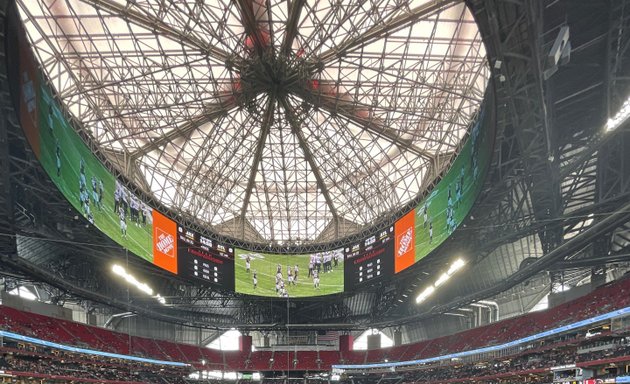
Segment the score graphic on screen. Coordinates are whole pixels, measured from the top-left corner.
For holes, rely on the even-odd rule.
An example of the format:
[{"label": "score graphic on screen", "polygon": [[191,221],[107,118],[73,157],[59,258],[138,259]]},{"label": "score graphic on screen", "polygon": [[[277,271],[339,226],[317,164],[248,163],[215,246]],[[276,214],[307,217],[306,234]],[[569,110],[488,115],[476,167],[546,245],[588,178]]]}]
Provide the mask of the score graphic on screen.
[{"label": "score graphic on screen", "polygon": [[352,290],[366,283],[385,276],[392,276],[394,269],[393,263],[394,243],[394,227],[382,230],[371,236],[359,243],[356,243],[345,248],[345,291]]},{"label": "score graphic on screen", "polygon": [[188,278],[219,286],[227,290],[234,290],[234,249],[203,236],[194,231],[178,226],[178,265],[179,275],[184,278]]}]

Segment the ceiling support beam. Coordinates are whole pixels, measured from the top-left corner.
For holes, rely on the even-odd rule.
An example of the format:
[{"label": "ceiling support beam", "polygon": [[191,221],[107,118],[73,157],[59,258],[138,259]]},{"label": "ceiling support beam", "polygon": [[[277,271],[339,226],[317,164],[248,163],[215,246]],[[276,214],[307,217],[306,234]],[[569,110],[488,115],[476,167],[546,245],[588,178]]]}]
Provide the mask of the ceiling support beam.
[{"label": "ceiling support beam", "polygon": [[139,148],[130,154],[130,159],[134,160],[162,146],[182,137],[186,138],[191,135],[194,131],[202,125],[210,122],[227,115],[228,112],[236,106],[236,102],[231,102],[224,105],[219,104],[208,107],[204,113],[180,127],[175,128],[166,134],[155,139],[142,147]]},{"label": "ceiling support beam", "polygon": [[167,24],[162,20],[158,18],[143,14],[133,10],[128,7],[111,0],[81,0],[81,1],[94,7],[120,17],[125,20],[148,30],[153,31],[170,38],[191,48],[198,49],[211,57],[223,62],[230,61],[232,55],[224,51],[207,41],[200,40],[191,34],[185,34]]},{"label": "ceiling support beam", "polygon": [[348,52],[354,49],[367,45],[376,40],[389,35],[422,18],[440,11],[460,1],[456,0],[433,0],[417,7],[410,12],[383,23],[384,24],[378,24],[363,33],[359,36],[350,40],[344,41],[337,46],[322,53],[316,60],[322,63],[326,63],[343,56]]},{"label": "ceiling support beam", "polygon": [[[329,190],[324,181],[318,166],[315,161],[314,157],[300,128],[300,125],[293,109],[289,104],[286,97],[281,97],[280,102],[284,108],[286,117],[291,126],[292,131],[298,140],[298,143],[304,154],[304,156],[310,167],[312,172],[316,179],[317,184],[327,203],[336,223],[338,223],[338,214],[329,192]],[[338,233],[338,225],[336,224],[335,232]]]},{"label": "ceiling support beam", "polygon": [[378,137],[386,140],[396,145],[402,151],[408,151],[429,161],[434,164],[435,158],[432,154],[424,150],[413,144],[412,140],[403,138],[395,131],[387,127],[382,123],[370,118],[365,119],[360,117],[355,114],[357,107],[352,102],[343,100],[338,97],[332,97],[331,101],[326,100],[329,99],[318,93],[311,91],[299,91],[298,96],[313,104],[313,106],[321,108],[325,110],[333,116],[339,116],[353,123],[362,129]]},{"label": "ceiling support beam", "polygon": [[242,219],[245,220],[245,216],[247,209],[255,183],[256,175],[258,170],[258,166],[262,160],[264,147],[274,119],[275,105],[276,102],[274,97],[270,97],[263,117],[263,122],[262,122],[260,135],[257,142],[253,160],[245,191],[245,195],[241,212]]},{"label": "ceiling support beam", "polygon": [[298,25],[303,7],[306,1],[307,0],[293,0],[290,5],[289,14],[289,18],[286,25],[286,29],[284,39],[282,43],[281,49],[281,53],[284,54],[290,52],[293,42],[297,34]]},{"label": "ceiling support beam", "polygon": [[258,20],[253,7],[255,0],[234,0],[240,11],[243,26],[247,34],[253,38],[256,52],[262,56],[263,52],[266,47],[266,45],[259,26],[260,20]]},{"label": "ceiling support beam", "polygon": [[616,253],[609,255],[604,255],[600,257],[591,257],[583,259],[577,259],[573,260],[571,259],[557,263],[553,266],[552,270],[557,271],[563,271],[568,269],[577,268],[596,267],[611,263],[627,263],[630,259],[630,253],[626,252]]}]

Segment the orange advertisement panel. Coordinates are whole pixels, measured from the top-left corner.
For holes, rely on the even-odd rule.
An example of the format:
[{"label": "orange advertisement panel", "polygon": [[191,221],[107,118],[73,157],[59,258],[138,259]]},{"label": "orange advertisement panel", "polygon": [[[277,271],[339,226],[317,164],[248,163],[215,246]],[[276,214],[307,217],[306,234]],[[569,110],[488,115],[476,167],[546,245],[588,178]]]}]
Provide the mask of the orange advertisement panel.
[{"label": "orange advertisement panel", "polygon": [[37,93],[39,89],[39,81],[38,74],[32,54],[30,50],[24,34],[19,34],[20,65],[20,81],[19,79],[20,90],[19,113],[21,125],[30,144],[33,151],[38,159],[40,158],[40,141],[38,125]]},{"label": "orange advertisement panel", "polygon": [[178,260],[176,240],[177,238],[177,224],[173,221],[160,213],[154,209],[152,214],[153,220],[153,248],[154,264],[157,266],[176,274],[178,273]]},{"label": "orange advertisement panel", "polygon": [[395,249],[394,260],[395,274],[405,269],[414,264],[415,260],[414,243],[415,245],[415,210],[413,210],[395,222]]}]

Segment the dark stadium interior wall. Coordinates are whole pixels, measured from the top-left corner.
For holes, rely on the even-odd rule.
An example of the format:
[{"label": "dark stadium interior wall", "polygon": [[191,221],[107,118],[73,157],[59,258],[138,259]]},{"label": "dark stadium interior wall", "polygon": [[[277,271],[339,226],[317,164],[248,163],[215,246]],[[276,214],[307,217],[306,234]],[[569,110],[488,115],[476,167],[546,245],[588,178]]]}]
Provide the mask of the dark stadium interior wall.
[{"label": "dark stadium interior wall", "polygon": [[72,310],[60,306],[47,304],[36,301],[25,300],[17,296],[11,295],[5,292],[1,292],[1,301],[2,305],[14,308],[23,311],[35,313],[42,315],[65,320],[73,320]]},{"label": "dark stadium interior wall", "polygon": [[178,324],[167,323],[152,319],[136,316],[125,318],[115,323],[114,330],[125,333],[128,333],[137,336],[174,341],[189,344],[197,345],[206,344],[206,341],[214,338],[221,334],[221,332],[205,329],[190,327]]},{"label": "dark stadium interior wall", "polygon": [[577,299],[579,297],[587,294],[596,288],[590,282],[579,286],[573,287],[567,291],[551,293],[549,297],[549,306],[550,308],[567,302],[573,300]]},{"label": "dark stadium interior wall", "polygon": [[525,282],[518,285],[489,299],[498,303],[500,308],[500,318],[503,319],[521,315],[528,312],[546,296],[550,291],[550,278],[548,272],[542,272],[529,279]]},{"label": "dark stadium interior wall", "polygon": [[462,275],[457,284],[453,284],[445,286],[440,297],[441,302],[447,302],[457,297],[465,296],[467,293],[481,290],[492,286],[510,277],[509,276],[518,271],[524,261],[529,258],[537,258],[543,255],[542,247],[539,239],[537,235],[532,235],[527,237],[519,239],[511,243],[502,245],[495,249],[486,256],[468,272]]},{"label": "dark stadium interior wall", "polygon": [[[508,318],[521,315],[528,312],[546,295],[550,292],[550,280],[548,272],[542,272],[528,280],[494,297],[487,298],[487,300],[498,302],[499,307],[500,319]],[[409,324],[402,327],[403,335],[403,344],[407,343],[416,342],[432,338],[450,335],[472,327],[474,326],[476,319],[472,316],[465,317],[449,315],[440,315],[435,318],[414,323]],[[470,314],[469,310],[474,308],[467,306],[465,311],[452,310],[451,313],[462,315]],[[482,313],[484,324],[487,320],[487,311]]]},{"label": "dark stadium interior wall", "polygon": [[459,332],[464,329],[470,328],[470,320],[459,316],[439,315],[429,321],[424,321],[408,324],[401,327],[402,331],[402,340],[403,344],[411,343],[430,339],[453,334]]}]

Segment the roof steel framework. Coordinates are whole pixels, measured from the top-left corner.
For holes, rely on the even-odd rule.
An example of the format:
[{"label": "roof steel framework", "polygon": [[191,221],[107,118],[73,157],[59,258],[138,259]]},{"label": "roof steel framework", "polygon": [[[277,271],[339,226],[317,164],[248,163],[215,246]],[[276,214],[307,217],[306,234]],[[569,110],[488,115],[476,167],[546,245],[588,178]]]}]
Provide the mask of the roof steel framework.
[{"label": "roof steel framework", "polygon": [[457,149],[483,98],[489,74],[484,47],[472,15],[463,2],[452,0],[425,0],[409,1],[373,0],[368,2],[240,0],[162,2],[105,0],[16,1],[33,48],[58,97],[101,153],[125,176],[169,208],[204,222],[220,233],[227,222],[242,226],[240,231],[230,228],[229,235],[247,241],[246,225],[256,230],[257,238],[281,244],[315,242],[326,228],[335,227],[333,239],[352,234],[338,229],[340,222],[356,224],[349,230],[359,230],[417,197],[442,172]]},{"label": "roof steel framework", "polygon": [[[499,132],[492,171],[469,220],[453,236],[453,240],[414,269],[382,284],[336,298],[286,302],[278,300],[242,298],[232,293],[212,292],[162,274],[157,269],[135,264],[137,272],[152,276],[161,293],[168,294],[173,306],[167,308],[133,295],[124,302],[107,301],[112,297],[121,297],[119,288],[88,268],[99,259],[111,262],[114,250],[67,247],[58,252],[40,252],[50,240],[20,241],[19,258],[2,258],[3,269],[11,267],[24,274],[50,283],[89,301],[133,309],[147,316],[171,315],[170,321],[188,321],[215,325],[240,323],[261,329],[284,328],[291,308],[291,324],[322,322],[334,325],[343,321],[343,329],[403,325],[413,340],[420,319],[459,308],[477,300],[491,297],[502,305],[513,296],[535,303],[525,291],[535,298],[549,289],[540,284],[574,284],[578,281],[593,279],[602,269],[616,275],[627,270],[629,248],[627,199],[630,193],[630,174],[628,170],[628,125],[602,136],[600,129],[628,96],[628,44],[630,33],[627,0],[616,0],[604,7],[594,2],[554,1],[475,0],[470,2],[482,30],[492,41],[487,46],[491,62],[498,58],[504,59],[501,67],[492,69],[495,80],[502,75],[510,81],[497,81],[497,124]],[[42,175],[35,160],[15,151],[24,146],[21,128],[6,123],[10,131],[11,172],[7,182],[19,191],[13,194],[16,204],[1,204],[15,210],[7,218],[21,233],[39,231],[49,237],[63,237],[58,223],[73,227],[74,241],[103,244],[103,234],[85,229],[82,222],[73,220],[62,197],[43,192],[51,188],[48,178]],[[562,66],[554,76],[543,83],[543,93],[536,91],[541,67],[533,64],[532,50],[537,50],[542,58],[557,26],[566,24],[571,26],[572,56],[570,65]],[[422,306],[412,304],[414,296],[445,266],[454,251],[462,250],[471,258],[468,270]],[[294,129],[292,119],[305,116],[300,110],[305,104],[295,104],[296,116],[280,115],[288,131]],[[546,102],[551,135],[547,135],[543,123],[527,124],[523,121],[541,121]],[[557,179],[557,188],[540,188],[540,180]],[[527,146],[533,136],[537,142],[551,141],[551,145]],[[556,154],[549,165],[548,147]],[[286,95],[285,100],[290,103],[300,96]],[[35,216],[35,225],[24,214]],[[60,214],[49,215],[53,208]]]}]

